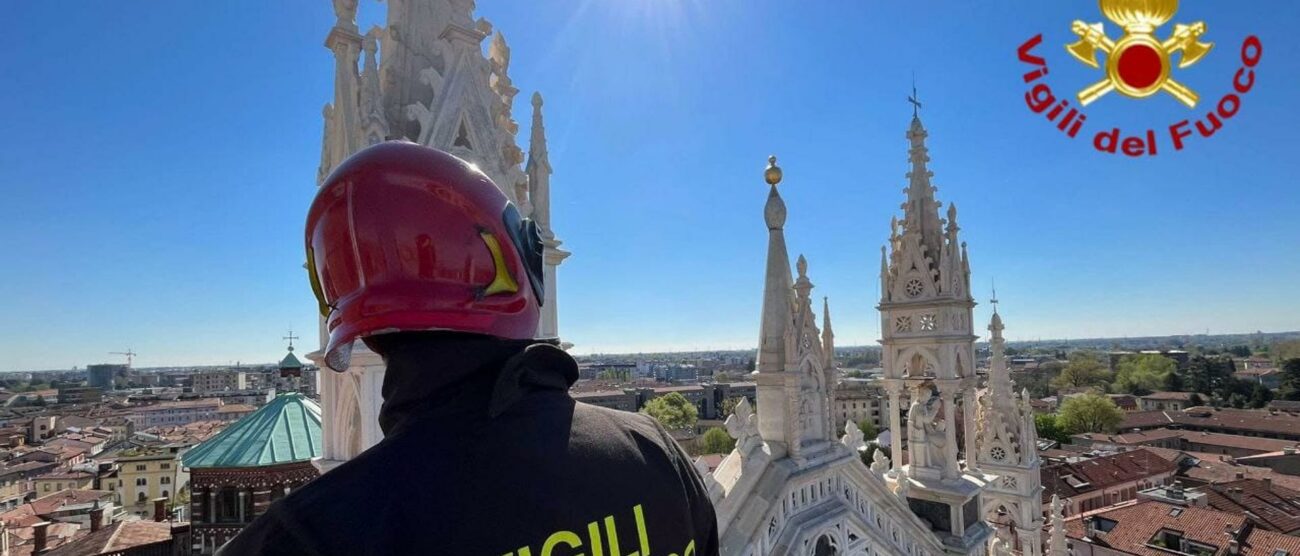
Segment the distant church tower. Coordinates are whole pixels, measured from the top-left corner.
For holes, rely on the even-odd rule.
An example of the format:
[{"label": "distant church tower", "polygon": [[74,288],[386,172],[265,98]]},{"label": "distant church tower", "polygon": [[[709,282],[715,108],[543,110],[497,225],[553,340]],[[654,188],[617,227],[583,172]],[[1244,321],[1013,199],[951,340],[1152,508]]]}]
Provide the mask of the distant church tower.
[{"label": "distant church tower", "polygon": [[991,353],[988,386],[979,400],[976,441],[978,448],[977,464],[986,481],[983,504],[986,518],[996,529],[997,538],[1014,553],[1029,556],[1043,556],[1042,532],[1045,525],[1042,508],[1042,491],[1034,414],[1029,404],[1028,391],[1015,392],[1007,367],[1002,334],[1004,326],[996,307],[996,294],[994,294],[994,312],[989,328]]},{"label": "distant church tower", "polygon": [[[475,0],[388,0],[387,26],[372,28],[362,36],[355,21],[358,0],[333,0],[337,21],[324,42],[336,58],[334,100],[325,106],[321,160],[317,175],[318,183],[350,155],[366,146],[390,139],[403,139],[444,150],[472,162],[495,182],[523,214],[536,220],[544,240],[545,302],[539,324],[539,337],[558,337],[556,270],[569,253],[561,249],[550,222],[550,166],[541,109],[543,104],[540,94],[532,94],[532,127],[527,161],[516,139],[519,128],[511,113],[517,91],[508,75],[511,53],[503,35],[484,19],[473,19]],[[325,470],[352,457],[383,438],[377,423],[384,369],[381,359],[358,343],[353,352],[352,369],[345,373],[320,373]],[[320,334],[322,346],[328,340],[322,319]],[[323,357],[318,351],[308,356],[320,365]],[[486,57],[482,43],[492,36]]]},{"label": "distant church tower", "polygon": [[[894,464],[887,477],[894,489],[905,497],[912,511],[926,520],[948,548],[960,553],[981,553],[991,530],[983,519],[980,497],[984,479],[969,466],[963,468],[959,454],[974,455],[976,391],[972,319],[974,301],[970,294],[970,269],[964,246],[958,239],[957,208],[949,204],[946,219],[940,218],[940,203],[935,200],[925,141],[927,133],[915,111],[908,133],[911,167],[902,222],[894,220],[888,247],[882,249],[880,306],[885,385],[891,408],[909,407],[905,426],[897,411],[890,413],[891,449]],[[964,447],[957,445],[958,412],[964,429]],[[905,438],[909,463],[901,466]],[[910,405],[901,405],[903,396],[910,397]]]}]

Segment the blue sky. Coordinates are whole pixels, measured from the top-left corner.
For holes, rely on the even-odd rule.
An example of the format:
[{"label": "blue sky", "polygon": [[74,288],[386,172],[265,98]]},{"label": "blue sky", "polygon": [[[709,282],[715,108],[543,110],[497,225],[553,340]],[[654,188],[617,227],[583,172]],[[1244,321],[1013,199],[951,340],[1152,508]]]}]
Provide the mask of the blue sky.
[{"label": "blue sky", "polygon": [[[1016,47],[1040,31],[1056,95],[1068,96],[1101,76],[1065,55],[1072,19],[1102,20],[1091,1],[790,2],[771,0],[480,0],[478,12],[503,30],[513,49],[511,75],[521,91],[514,114],[527,128],[527,94],[544,93],[553,176],[554,228],[575,254],[560,270],[560,328],[578,352],[751,347],[756,343],[765,241],[761,171],[768,153],[781,157],[791,254],[807,254],[816,295],[830,295],[840,345],[875,341],[879,247],[904,195],[909,82],[916,74],[940,200],[957,202],[979,293],[996,277],[1009,337],[1024,339],[1300,329],[1300,256],[1296,94],[1300,87],[1300,3],[1259,0],[1237,3],[1185,0],[1175,22],[1205,20],[1216,48],[1202,63],[1174,74],[1206,99],[1193,111],[1164,96],[1140,102],[1113,95],[1087,108],[1090,132],[1113,125],[1137,131],[1204,114],[1229,88],[1243,38],[1256,33],[1265,46],[1256,86],[1217,136],[1153,158],[1131,159],[1095,153],[1086,137],[1070,140],[1026,108]],[[107,353],[135,347],[138,366],[272,361],[284,353],[281,337],[290,326],[316,346],[314,306],[302,268],[301,229],[320,154],[321,108],[332,96],[333,60],[321,43],[334,20],[329,1],[136,3],[32,2],[13,5],[0,66],[0,188],[5,198],[0,245],[9,262],[0,266],[0,370],[64,368],[120,359]],[[363,0],[361,27],[379,22],[387,5]]]}]

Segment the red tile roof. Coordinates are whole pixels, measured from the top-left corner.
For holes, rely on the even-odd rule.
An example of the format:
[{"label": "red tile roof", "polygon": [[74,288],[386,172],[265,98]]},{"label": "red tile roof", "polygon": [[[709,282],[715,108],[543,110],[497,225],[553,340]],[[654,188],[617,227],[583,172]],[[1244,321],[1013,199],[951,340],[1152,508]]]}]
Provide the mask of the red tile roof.
[{"label": "red tile roof", "polygon": [[1044,467],[1040,470],[1042,483],[1044,485],[1043,500],[1049,500],[1053,494],[1067,498],[1115,485],[1149,477],[1167,475],[1177,470],[1175,463],[1145,448],[1139,448],[1131,451],[1095,458],[1081,462],[1060,464]]},{"label": "red tile roof", "polygon": [[1231,513],[1241,513],[1248,511],[1255,515],[1259,525],[1274,531],[1289,533],[1300,529],[1300,492],[1275,484],[1268,480],[1254,479],[1245,479],[1217,484],[1201,489],[1206,493],[1208,503],[1212,508]]},{"label": "red tile roof", "polygon": [[1259,433],[1300,439],[1300,415],[1278,411],[1196,407],[1180,411],[1154,411],[1127,413],[1119,428],[1125,430],[1136,428],[1144,429],[1175,425],[1187,428],[1194,428],[1231,433]]},{"label": "red tile roof", "polygon": [[46,556],[96,556],[118,554],[126,550],[152,544],[168,542],[172,541],[172,525],[167,522],[139,521],[128,521],[115,523],[96,532],[75,540],[47,553]]},{"label": "red tile roof", "polygon": [[1094,539],[1095,544],[1103,544],[1125,553],[1143,556],[1168,556],[1169,552],[1148,545],[1149,541],[1163,529],[1180,532],[1186,539],[1217,547],[1215,554],[1226,554],[1228,539],[1224,532],[1241,530],[1246,522],[1244,516],[1213,510],[1191,507],[1181,507],[1154,501],[1144,501],[1133,505],[1096,513],[1088,517],[1067,521],[1067,536],[1076,539],[1085,539],[1086,520],[1102,518],[1116,522],[1110,531],[1097,535]]}]

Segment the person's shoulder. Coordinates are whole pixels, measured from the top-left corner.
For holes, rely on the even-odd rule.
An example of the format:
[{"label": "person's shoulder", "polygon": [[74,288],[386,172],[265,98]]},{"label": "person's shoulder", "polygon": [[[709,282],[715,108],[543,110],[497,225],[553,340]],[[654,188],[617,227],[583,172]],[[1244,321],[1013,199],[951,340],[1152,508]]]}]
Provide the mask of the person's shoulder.
[{"label": "person's shoulder", "polygon": [[575,418],[603,421],[612,425],[634,430],[658,436],[661,428],[657,421],[652,417],[643,413],[618,410],[577,401],[574,405]]}]

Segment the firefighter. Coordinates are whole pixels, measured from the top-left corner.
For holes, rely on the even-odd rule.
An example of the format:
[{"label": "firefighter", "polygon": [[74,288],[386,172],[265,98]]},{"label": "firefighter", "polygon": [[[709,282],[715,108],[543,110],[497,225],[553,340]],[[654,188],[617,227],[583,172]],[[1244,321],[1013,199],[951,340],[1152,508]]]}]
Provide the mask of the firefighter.
[{"label": "firefighter", "polygon": [[718,550],[716,517],[706,490],[691,461],[666,431],[648,416],[577,403],[567,391],[579,375],[575,361],[552,340],[535,340],[543,298],[542,245],[536,224],[522,217],[493,182],[474,166],[447,153],[405,142],[386,142],[360,151],[342,164],[325,180],[309,210],[306,228],[308,271],[329,334],[324,363],[335,371],[346,371],[357,338],[382,357],[386,365],[379,422],[385,438],[373,447],[276,502],[218,553],[225,555],[316,555],[659,556],[716,555]]}]

